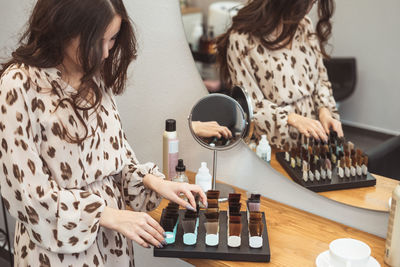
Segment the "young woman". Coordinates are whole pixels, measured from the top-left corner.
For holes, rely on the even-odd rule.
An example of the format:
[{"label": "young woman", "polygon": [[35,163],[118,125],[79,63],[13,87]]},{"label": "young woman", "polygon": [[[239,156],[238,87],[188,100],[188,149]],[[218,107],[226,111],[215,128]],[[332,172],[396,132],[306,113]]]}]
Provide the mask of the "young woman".
[{"label": "young woman", "polygon": [[[140,164],[128,143],[122,129],[114,95],[122,93],[125,87],[128,66],[136,57],[136,43],[133,29],[122,0],[61,0],[38,0],[28,23],[28,27],[10,61],[6,62],[0,71],[0,143],[0,154],[1,192],[6,208],[17,220],[14,244],[15,266],[134,266],[131,239],[145,247],[151,245],[161,247],[165,241],[163,228],[145,212],[156,208],[163,196],[188,208],[195,208],[194,194],[200,194],[202,201],[206,205],[206,197],[198,186],[165,181],[163,175],[153,163]],[[178,196],[182,192],[188,197],[188,203]],[[133,211],[125,210],[127,204]]]},{"label": "young woman", "polygon": [[[339,136],[343,135],[341,125],[326,70],[323,64],[323,57],[327,56],[324,47],[331,33],[330,19],[333,13],[334,5],[333,0],[252,0],[239,11],[228,31],[217,40],[218,58],[222,78],[228,86],[239,85],[245,88],[249,93],[253,101],[256,135],[266,134],[271,144],[280,147],[287,143],[291,144],[296,143],[299,137],[299,133],[326,141],[330,128],[338,132]],[[310,19],[306,16],[317,1],[319,19],[315,33]]]}]

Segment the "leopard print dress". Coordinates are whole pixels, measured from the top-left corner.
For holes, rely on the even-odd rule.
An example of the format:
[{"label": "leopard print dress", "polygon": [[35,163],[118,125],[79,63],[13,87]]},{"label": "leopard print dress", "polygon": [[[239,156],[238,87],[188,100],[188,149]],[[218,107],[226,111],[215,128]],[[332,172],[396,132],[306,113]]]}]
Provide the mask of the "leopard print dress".
[{"label": "leopard print dress", "polygon": [[103,83],[98,83],[104,94],[97,112],[79,111],[89,131],[89,137],[79,145],[68,142],[67,135],[82,136],[84,129],[67,101],[59,103],[62,98],[71,99],[74,89],[64,82],[59,71],[55,68],[41,69],[22,64],[10,66],[3,74],[0,80],[0,104],[1,108],[0,127],[0,169],[1,193],[5,205],[10,214],[17,219],[14,243],[14,252],[15,266],[134,266],[132,242],[119,233],[99,226],[99,218],[105,206],[117,209],[124,209],[126,204],[136,211],[150,211],[160,203],[160,195],[144,187],[142,179],[148,173],[164,178],[153,163],[139,164],[127,141],[121,125],[113,94],[104,88]]},{"label": "leopard print dress", "polygon": [[326,69],[323,63],[323,57],[320,51],[319,43],[316,36],[309,34],[313,32],[313,27],[310,19],[306,16],[300,23],[293,40],[291,49],[285,48],[273,51],[264,47],[258,39],[246,33],[231,32],[227,54],[228,66],[233,85],[239,85],[246,89],[251,97],[255,122],[255,134],[258,140],[261,134],[266,134],[271,144],[281,148],[286,142],[291,145],[297,142],[299,134],[295,127],[290,127],[287,122],[289,113],[294,113],[314,119],[318,119],[318,112],[320,108],[325,107],[331,111],[333,118],[339,119],[338,113]]}]

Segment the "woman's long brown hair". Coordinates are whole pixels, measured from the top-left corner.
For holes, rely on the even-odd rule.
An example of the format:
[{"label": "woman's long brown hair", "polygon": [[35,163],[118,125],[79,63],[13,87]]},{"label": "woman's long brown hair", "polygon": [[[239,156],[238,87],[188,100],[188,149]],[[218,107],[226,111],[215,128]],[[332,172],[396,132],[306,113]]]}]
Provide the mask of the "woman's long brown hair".
[{"label": "woman's long brown hair", "polygon": [[[314,0],[251,0],[248,4],[239,10],[238,14],[233,18],[231,27],[223,34],[217,38],[217,60],[220,70],[220,76],[226,87],[232,87],[228,66],[227,57],[227,50],[229,46],[229,37],[232,32],[245,33],[258,39],[265,48],[272,50],[277,50],[287,46],[292,40],[300,22],[305,16],[314,2]],[[318,0],[318,12],[319,20],[316,27],[316,35],[319,41],[321,49],[321,53],[328,58],[325,48],[327,41],[330,36],[332,28],[330,21],[334,11],[334,0]],[[275,32],[275,30],[282,25],[282,30],[279,36],[275,39],[268,38]]]},{"label": "woman's long brown hair", "polygon": [[[64,98],[59,102],[59,106],[66,102],[70,104],[79,120],[85,128],[85,136],[68,136],[71,143],[80,143],[88,137],[88,129],[79,111],[96,110],[101,102],[103,92],[93,79],[96,75],[100,74],[106,88],[110,88],[114,94],[121,94],[125,88],[128,67],[132,60],[136,59],[137,53],[137,45],[133,27],[122,0],[38,0],[29,19],[26,30],[20,39],[17,49],[13,52],[10,60],[2,65],[0,72],[0,77],[10,65],[21,64],[41,68],[52,68],[62,65],[66,47],[73,38],[80,37],[80,43],[78,48],[79,60],[84,74],[81,80],[81,84],[76,93],[70,98]],[[122,18],[121,27],[113,47],[109,52],[108,58],[102,61],[103,48],[102,39],[108,26],[117,14]],[[87,106],[80,105],[87,97],[94,94],[94,101]],[[66,133],[65,126],[63,132]]]}]

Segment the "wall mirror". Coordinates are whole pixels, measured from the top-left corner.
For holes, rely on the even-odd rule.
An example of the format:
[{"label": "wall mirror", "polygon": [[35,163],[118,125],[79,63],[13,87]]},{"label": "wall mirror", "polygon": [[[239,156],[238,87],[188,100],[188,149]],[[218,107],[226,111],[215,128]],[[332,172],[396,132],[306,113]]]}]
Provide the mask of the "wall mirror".
[{"label": "wall mirror", "polygon": [[[376,2],[370,2],[366,3],[361,0],[350,1],[336,0],[332,22],[333,28],[327,52],[331,55],[331,59],[324,61],[333,90],[346,139],[364,151],[372,151],[400,133],[400,125],[393,120],[394,116],[385,116],[385,114],[400,114],[400,108],[394,99],[400,98],[400,89],[396,81],[395,67],[393,56],[400,62],[400,54],[393,53],[400,44],[400,35],[393,34],[400,26],[400,20],[393,11],[400,8],[400,3],[396,1],[389,1],[383,8]],[[209,0],[182,0],[181,5],[182,17],[185,33],[197,67],[207,89],[211,93],[221,93],[234,97],[245,111],[247,103],[251,103],[250,108],[252,114],[255,104],[252,95],[247,93],[246,86],[241,86],[241,90],[233,86],[225,86],[221,80],[216,62],[216,57],[218,52],[215,48],[215,38],[226,31],[231,24],[233,16],[237,14],[240,9],[252,1],[238,0],[227,1]],[[374,210],[387,211],[389,198],[392,189],[399,181],[376,175],[377,179],[377,186],[356,189],[340,190],[318,193],[331,199],[354,206]],[[273,167],[282,173],[284,177],[291,179],[274,157],[274,147],[270,164],[265,164],[266,168]],[[318,20],[317,9],[318,0],[308,15],[315,26]],[[250,138],[256,126],[246,128],[252,132],[242,139],[254,150],[254,140]],[[354,16],[354,10],[362,12],[367,16],[363,19]],[[385,36],[385,48],[382,52],[382,40],[376,36]],[[239,98],[234,92],[246,92]],[[381,99],[378,104],[377,99]]]}]

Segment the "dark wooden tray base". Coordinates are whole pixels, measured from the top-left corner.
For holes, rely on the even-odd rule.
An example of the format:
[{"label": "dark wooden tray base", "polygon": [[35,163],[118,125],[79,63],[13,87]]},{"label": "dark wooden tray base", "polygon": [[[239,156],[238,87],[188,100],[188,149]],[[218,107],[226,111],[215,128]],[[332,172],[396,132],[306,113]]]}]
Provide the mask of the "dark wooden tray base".
[{"label": "dark wooden tray base", "polygon": [[332,180],[327,179],[318,181],[309,181],[305,182],[302,177],[303,177],[302,169],[301,171],[297,166],[294,170],[286,160],[285,162],[285,152],[276,152],[276,158],[277,160],[295,182],[315,192],[320,192],[337,190],[372,186],[376,185],[376,179],[369,173],[367,173],[367,176],[358,176],[347,178],[340,178],[337,173],[336,168],[332,171]]},{"label": "dark wooden tray base", "polygon": [[[263,233],[263,246],[260,248],[249,248],[249,239],[247,217],[247,213],[242,211],[242,223],[241,246],[237,248],[232,248],[227,246],[227,211],[220,211],[219,224],[219,245],[215,247],[210,247],[205,244],[204,210],[201,210],[199,216],[199,225],[196,245],[191,246],[183,244],[183,229],[180,223],[178,225],[175,243],[168,245],[161,249],[154,247],[154,256],[159,257],[190,258],[212,259],[221,260],[237,261],[270,262],[270,252],[266,222],[265,214],[262,211],[264,228]],[[183,217],[184,210],[180,210],[179,223]]]}]

